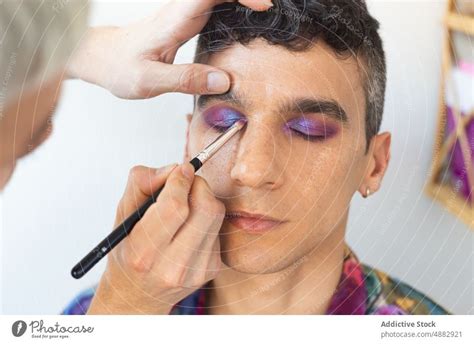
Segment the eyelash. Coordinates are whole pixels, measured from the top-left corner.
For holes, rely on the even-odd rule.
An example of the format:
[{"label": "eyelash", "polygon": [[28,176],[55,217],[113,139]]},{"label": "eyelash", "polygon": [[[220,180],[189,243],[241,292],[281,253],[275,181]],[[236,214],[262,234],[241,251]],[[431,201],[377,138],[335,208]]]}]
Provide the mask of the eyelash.
[{"label": "eyelash", "polygon": [[[326,139],[326,135],[309,135],[294,129],[290,128],[289,128],[292,132],[294,134],[308,141],[313,142],[318,142],[322,141]],[[219,132],[223,132],[227,130],[231,125],[227,126],[223,126],[213,125],[212,128],[217,131]]]},{"label": "eyelash", "polygon": [[[319,142],[323,141],[327,138],[326,135],[310,135],[288,126],[287,128],[294,134],[299,137],[311,142]],[[211,128],[216,131],[221,133],[224,132],[238,120],[237,118],[235,121],[231,121],[232,123],[229,122],[229,125],[219,125],[217,124],[211,125]],[[222,122],[226,122],[224,119]]]},{"label": "eyelash", "polygon": [[233,123],[228,126],[212,125],[212,128],[220,132],[223,132],[230,128],[235,122]]},{"label": "eyelash", "polygon": [[326,139],[327,138],[323,135],[319,136],[320,135],[310,135],[306,134],[294,129],[290,128],[291,131],[296,135],[303,138],[308,141],[315,142],[322,141]]}]

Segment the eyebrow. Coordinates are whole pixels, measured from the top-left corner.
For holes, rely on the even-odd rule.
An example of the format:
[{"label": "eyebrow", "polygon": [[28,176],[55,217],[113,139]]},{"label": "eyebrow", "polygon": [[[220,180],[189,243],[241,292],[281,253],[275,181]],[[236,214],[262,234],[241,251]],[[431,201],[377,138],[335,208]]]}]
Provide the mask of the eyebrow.
[{"label": "eyebrow", "polygon": [[340,122],[347,126],[349,121],[346,113],[340,104],[336,101],[332,99],[325,99],[301,98],[297,99],[289,104],[284,105],[283,109],[282,109],[284,113],[320,113]]},{"label": "eyebrow", "polygon": [[228,92],[221,94],[206,95],[202,95],[198,96],[197,103],[197,108],[202,109],[212,102],[223,102],[230,103],[236,106],[244,108],[246,104],[247,105],[245,101],[243,101],[243,97],[241,97],[233,91],[229,90]]},{"label": "eyebrow", "polygon": [[[335,99],[321,98],[299,98],[289,102],[283,103],[279,110],[282,113],[320,113],[328,117],[338,121],[347,126],[349,121],[348,117],[342,106]],[[225,102],[241,108],[248,108],[250,105],[247,100],[232,90],[230,90],[224,94],[210,95],[200,95],[197,99],[197,108],[202,109],[212,102]]]}]

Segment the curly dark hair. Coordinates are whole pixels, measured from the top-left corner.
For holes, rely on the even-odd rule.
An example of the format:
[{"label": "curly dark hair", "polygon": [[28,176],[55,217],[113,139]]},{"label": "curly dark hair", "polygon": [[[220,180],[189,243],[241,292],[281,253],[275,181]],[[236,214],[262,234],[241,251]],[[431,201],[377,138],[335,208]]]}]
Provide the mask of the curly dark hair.
[{"label": "curly dark hair", "polygon": [[274,7],[264,12],[253,11],[237,3],[225,3],[214,7],[213,12],[208,22],[199,35],[195,56],[195,63],[205,63],[206,59],[210,54],[221,51],[237,43],[245,45],[257,38],[263,39],[270,44],[282,46],[292,51],[303,51],[309,49],[321,39],[333,50],[339,58],[358,57],[364,64],[361,69],[361,75],[365,94],[366,112],[365,120],[366,128],[366,150],[367,154],[370,140],[380,129],[384,105],[384,99],[386,84],[386,64],[382,41],[377,31],[380,23],[370,15],[364,0],[273,0]]}]

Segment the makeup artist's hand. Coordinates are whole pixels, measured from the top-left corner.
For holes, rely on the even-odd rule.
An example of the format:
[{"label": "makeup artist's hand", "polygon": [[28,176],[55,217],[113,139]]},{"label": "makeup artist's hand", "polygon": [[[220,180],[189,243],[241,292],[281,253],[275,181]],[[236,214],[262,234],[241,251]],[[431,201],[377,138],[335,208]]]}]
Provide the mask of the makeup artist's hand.
[{"label": "makeup artist's hand", "polygon": [[115,227],[122,222],[152,195],[153,191],[166,184],[156,202],[147,211],[128,237],[124,240],[109,254],[107,266],[87,314],[169,314],[172,306],[215,277],[221,268],[220,247],[218,234],[225,215],[225,206],[214,196],[205,180],[201,177],[194,175],[192,164],[186,163],[182,165],[174,164],[158,170],[142,167],[132,169],[126,189],[117,211]]},{"label": "makeup artist's hand", "polygon": [[[67,73],[69,78],[79,78],[107,89],[116,96],[129,99],[148,98],[168,92],[179,92],[193,94],[225,93],[230,87],[230,79],[225,72],[207,65],[195,64],[172,65],[180,46],[199,33],[208,21],[212,7],[220,3],[236,1],[230,0],[199,0],[183,1],[175,0],[161,7],[159,11],[151,16],[124,27],[98,27],[89,29],[76,54],[69,64]],[[266,10],[272,6],[271,0],[238,0],[241,4],[257,11]]]}]

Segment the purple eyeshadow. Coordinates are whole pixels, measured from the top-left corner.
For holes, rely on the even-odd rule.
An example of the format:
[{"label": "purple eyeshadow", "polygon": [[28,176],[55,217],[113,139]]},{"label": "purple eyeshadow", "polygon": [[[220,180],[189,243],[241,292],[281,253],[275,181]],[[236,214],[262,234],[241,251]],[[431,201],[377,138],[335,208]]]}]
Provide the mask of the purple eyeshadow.
[{"label": "purple eyeshadow", "polygon": [[225,107],[216,106],[204,112],[203,116],[205,121],[208,125],[212,127],[225,128],[232,126],[236,122],[241,119],[245,118],[244,116],[235,110]]},{"label": "purple eyeshadow", "polygon": [[[285,123],[284,130],[291,132],[310,140],[322,140],[332,137],[338,133],[338,128],[333,124],[314,118],[306,116],[295,118]],[[241,119],[245,119],[247,118],[238,111],[228,107],[216,105],[204,111],[202,115],[205,122],[208,126],[217,130],[221,131],[225,130]]]},{"label": "purple eyeshadow", "polygon": [[300,117],[291,120],[286,123],[286,127],[301,134],[305,136],[323,138],[328,138],[334,136],[337,132],[337,128],[332,125],[328,123],[306,117]]}]

